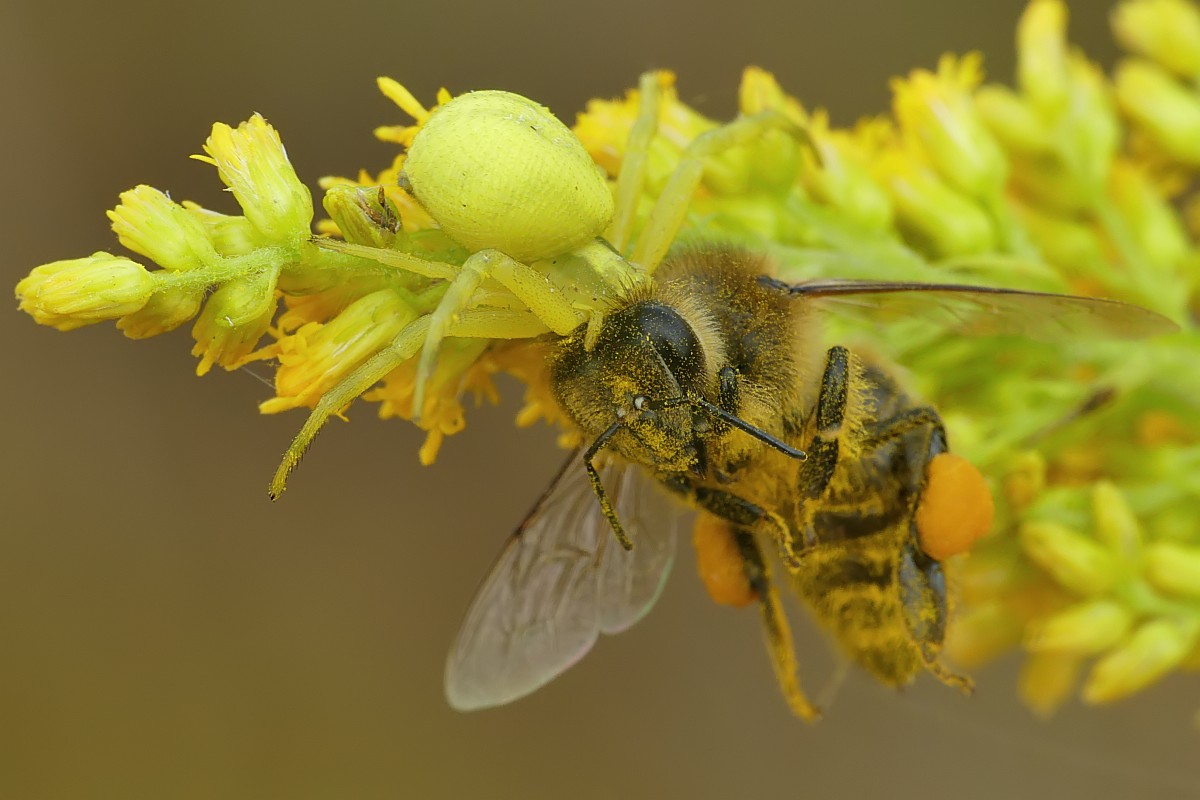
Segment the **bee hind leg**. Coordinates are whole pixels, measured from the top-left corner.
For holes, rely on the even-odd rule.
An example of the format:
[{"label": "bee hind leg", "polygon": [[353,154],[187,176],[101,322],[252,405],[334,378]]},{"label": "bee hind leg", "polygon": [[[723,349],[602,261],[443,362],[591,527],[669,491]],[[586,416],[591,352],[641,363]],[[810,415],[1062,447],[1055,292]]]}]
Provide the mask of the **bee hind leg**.
[{"label": "bee hind leg", "polygon": [[917,544],[915,537],[911,537],[904,545],[898,560],[897,578],[905,622],[926,668],[943,683],[969,694],[973,691],[973,682],[968,678],[953,672],[940,660],[948,616],[945,575],[940,563],[924,553]]},{"label": "bee hind leg", "polygon": [[814,722],[821,718],[821,712],[806,696],[799,682],[796,656],[789,626],[777,593],[772,582],[768,566],[752,532],[738,527],[735,532],[738,550],[742,558],[746,579],[757,596],[768,650],[778,682],[791,711],[797,716],[809,722]]}]

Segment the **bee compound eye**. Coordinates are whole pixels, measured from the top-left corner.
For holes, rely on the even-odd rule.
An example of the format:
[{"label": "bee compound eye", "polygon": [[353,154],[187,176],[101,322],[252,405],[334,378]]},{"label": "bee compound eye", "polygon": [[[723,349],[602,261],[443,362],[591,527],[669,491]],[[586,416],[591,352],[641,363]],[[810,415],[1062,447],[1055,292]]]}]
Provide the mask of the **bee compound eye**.
[{"label": "bee compound eye", "polygon": [[921,547],[926,554],[938,561],[968,551],[975,541],[987,533],[991,527],[994,513],[993,499],[986,482],[978,470],[968,461],[960,456],[946,452],[932,458],[926,468],[926,483],[917,509],[915,521]]}]

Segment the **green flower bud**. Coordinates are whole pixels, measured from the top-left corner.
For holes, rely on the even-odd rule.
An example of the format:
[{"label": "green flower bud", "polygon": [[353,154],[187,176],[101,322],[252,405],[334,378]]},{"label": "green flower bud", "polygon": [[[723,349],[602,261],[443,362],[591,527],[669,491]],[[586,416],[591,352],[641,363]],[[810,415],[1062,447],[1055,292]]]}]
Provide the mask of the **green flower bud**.
[{"label": "green flower bud", "polygon": [[1123,605],[1111,600],[1103,599],[1081,603],[1043,619],[1031,622],[1026,630],[1024,644],[1027,650],[1038,652],[1047,651],[1080,655],[1090,655],[1104,651],[1123,639],[1128,634],[1133,622],[1133,616]]},{"label": "green flower bud", "polygon": [[1066,103],[1069,92],[1067,70],[1067,45],[1066,40],[1067,8],[1061,0],[1033,0],[1027,6],[1018,23],[1017,36],[1018,55],[1017,80],[1022,93],[1028,97],[1040,112],[1060,110]]},{"label": "green flower bud", "polygon": [[1138,244],[1151,263],[1159,267],[1174,267],[1188,255],[1190,245],[1182,223],[1173,206],[1145,171],[1126,161],[1119,160],[1114,164],[1110,177],[1110,191],[1115,204],[1126,221]]},{"label": "green flower bud", "polygon": [[977,111],[970,93],[979,82],[981,57],[976,52],[959,59],[948,55],[941,58],[936,74],[923,70],[913,71],[907,80],[892,80],[894,112],[905,134],[915,140],[946,182],[969,197],[985,199],[997,196],[1003,188],[1008,170],[1007,160]]},{"label": "green flower bud", "polygon": [[969,199],[944,183],[933,171],[901,158],[893,158],[880,169],[882,182],[890,193],[896,212],[898,225],[905,235],[936,258],[976,254],[996,249],[995,231],[986,213]]},{"label": "green flower bud", "polygon": [[1137,59],[1126,59],[1118,65],[1114,78],[1117,98],[1122,110],[1134,120],[1169,157],[1191,165],[1200,165],[1200,97],[1185,88],[1160,67],[1150,62]]},{"label": "green flower bud", "polygon": [[1119,576],[1118,566],[1113,554],[1086,536],[1067,527],[1053,522],[1037,520],[1024,523],[1020,530],[1020,542],[1027,556],[1063,586],[1082,595],[1091,596],[1105,593],[1115,584]]},{"label": "green flower bud", "polygon": [[199,222],[203,226],[210,241],[218,253],[225,256],[244,255],[271,244],[245,216],[233,216],[206,209],[191,201],[183,201],[182,205],[191,217]]},{"label": "green flower bud", "polygon": [[1117,39],[1127,49],[1150,58],[1175,73],[1188,78],[1200,75],[1200,13],[1194,5],[1184,0],[1126,0],[1112,11],[1112,26]]},{"label": "green flower bud", "polygon": [[981,88],[975,95],[975,104],[980,117],[989,129],[1004,146],[1015,152],[1028,155],[1044,155],[1054,152],[1054,141],[1049,129],[1032,107],[1008,87],[997,85],[989,85]]},{"label": "green flower bud", "polygon": [[1034,653],[1027,658],[1021,668],[1018,686],[1018,694],[1026,706],[1041,717],[1050,717],[1072,693],[1083,666],[1081,657],[1059,653]]},{"label": "green flower bud", "polygon": [[1181,624],[1167,619],[1159,619],[1144,624],[1123,644],[1096,663],[1086,681],[1082,693],[1083,700],[1090,704],[1100,704],[1114,701],[1136,692],[1156,681],[1181,663],[1195,644],[1197,631],[1196,623]]},{"label": "green flower bud", "polygon": [[1120,559],[1129,560],[1136,558],[1142,546],[1142,535],[1138,519],[1130,507],[1123,493],[1110,481],[1101,480],[1094,485],[1092,491],[1092,508],[1095,521],[1097,538],[1111,549]]},{"label": "green flower bud", "polygon": [[208,300],[192,329],[196,343],[191,353],[201,359],[197,367],[197,375],[205,375],[215,363],[231,370],[241,365],[268,329],[276,308],[276,283],[278,272],[277,268],[248,277],[232,280],[219,288]]},{"label": "green flower bud", "polygon": [[327,189],[322,205],[338,227],[343,237],[348,242],[387,249],[392,247],[402,227],[398,209],[385,195],[382,187],[366,188],[348,185],[336,185]]},{"label": "green flower bud", "polygon": [[1200,547],[1184,544],[1168,542],[1154,542],[1147,547],[1143,567],[1146,578],[1158,589],[1181,598],[1200,601]]},{"label": "green flower bud", "polygon": [[86,258],[59,261],[37,267],[16,285],[16,296],[20,301],[19,308],[32,316],[38,323],[66,331],[105,320],[115,319],[140,310],[152,296],[157,282],[139,263],[100,251]]}]

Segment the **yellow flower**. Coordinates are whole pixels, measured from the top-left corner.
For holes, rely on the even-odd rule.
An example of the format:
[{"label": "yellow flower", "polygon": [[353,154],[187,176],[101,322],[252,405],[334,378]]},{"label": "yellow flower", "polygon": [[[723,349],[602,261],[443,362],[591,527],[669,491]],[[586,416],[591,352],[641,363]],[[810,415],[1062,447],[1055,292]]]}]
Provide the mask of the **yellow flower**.
[{"label": "yellow flower", "polygon": [[212,262],[216,257],[216,253],[201,223],[183,207],[173,202],[162,192],[149,186],[141,185],[120,194],[121,203],[107,214],[122,245],[137,253],[148,257],[167,270],[187,270]]},{"label": "yellow flower", "polygon": [[1127,49],[1150,58],[1183,77],[1190,78],[1200,75],[1200,14],[1195,5],[1184,0],[1125,0],[1112,11],[1112,26],[1119,42]]},{"label": "yellow flower", "polygon": [[393,290],[383,289],[356,300],[327,323],[309,322],[291,335],[282,337],[274,349],[280,364],[275,376],[276,397],[259,404],[262,413],[273,413],[301,406],[314,406],[321,396],[367,359],[389,343],[417,315]]},{"label": "yellow flower", "polygon": [[275,286],[278,273],[278,268],[254,275],[229,281],[212,294],[193,327],[193,337],[196,343],[191,354],[201,357],[196,369],[197,375],[205,375],[215,363],[230,370],[241,366],[267,331],[274,314],[277,303]]},{"label": "yellow flower", "polygon": [[16,296],[20,301],[19,308],[32,316],[38,323],[66,331],[105,320],[114,319],[133,313],[145,306],[154,292],[156,281],[141,265],[128,259],[102,252],[98,252],[86,258],[59,261],[37,267],[16,285]]},{"label": "yellow flower", "polygon": [[374,129],[375,136],[382,141],[394,142],[407,147],[411,144],[413,138],[429,117],[432,112],[452,99],[452,95],[444,88],[439,89],[437,96],[437,104],[431,109],[426,109],[403,85],[388,77],[377,77],[377,86],[384,95],[415,120],[416,125],[400,126],[381,126]]},{"label": "yellow flower", "polygon": [[[446,436],[460,432],[466,426],[461,397],[464,391],[472,390],[479,396],[496,396],[485,370],[472,369],[488,344],[487,340],[451,338],[444,340],[437,364],[427,386],[418,425],[429,433],[418,455],[423,466],[434,462]],[[364,400],[381,402],[379,416],[384,419],[396,416],[410,420],[414,418],[415,377],[419,360],[413,357],[387,375],[382,386],[364,394]]]},{"label": "yellow flower", "polygon": [[1006,179],[1008,168],[1007,160],[981,119],[973,101],[972,92],[979,84],[982,76],[980,54],[973,53],[959,59],[947,54],[940,59],[936,74],[923,70],[914,70],[906,80],[892,80],[894,112],[904,135],[913,141],[937,169],[943,180],[970,197],[989,199],[998,196]]},{"label": "yellow flower", "polygon": [[204,146],[206,156],[197,155],[192,157],[217,167],[220,178],[231,190],[248,219],[261,234],[271,241],[292,245],[309,235],[313,211],[310,193],[297,177],[276,130],[260,115],[256,114],[235,129],[223,123],[214,124],[211,134]]}]

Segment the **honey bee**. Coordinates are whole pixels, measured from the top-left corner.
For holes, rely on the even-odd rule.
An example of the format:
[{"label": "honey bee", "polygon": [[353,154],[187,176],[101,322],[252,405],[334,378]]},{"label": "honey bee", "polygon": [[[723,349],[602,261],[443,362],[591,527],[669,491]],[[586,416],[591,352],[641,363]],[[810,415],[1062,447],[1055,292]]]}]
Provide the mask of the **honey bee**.
[{"label": "honey bee", "polygon": [[951,452],[938,411],[904,390],[890,370],[841,346],[820,347],[820,310],[845,301],[949,319],[965,332],[980,334],[1147,336],[1174,328],[1155,313],[1114,301],[963,285],[823,280],[792,284],[777,280],[768,259],[722,246],[687,251],[664,262],[652,282],[632,291],[610,310],[592,348],[584,326],[554,342],[549,364],[551,388],[563,411],[591,444],[567,464],[516,531],[472,603],[446,666],[446,693],[451,706],[465,711],[509,702],[541,687],[583,657],[599,636],[627,629],[651,608],[669,572],[685,504],[701,512],[694,534],[702,577],[714,599],[737,606],[757,601],[775,673],[792,711],[808,720],[820,713],[800,689],[791,639],[776,589],[770,552],[778,552],[784,579],[851,658],[886,685],[903,686],[925,669],[943,682],[969,691],[971,684],[940,661],[948,611],[943,559],[965,549],[991,525],[991,497],[979,472]]}]

